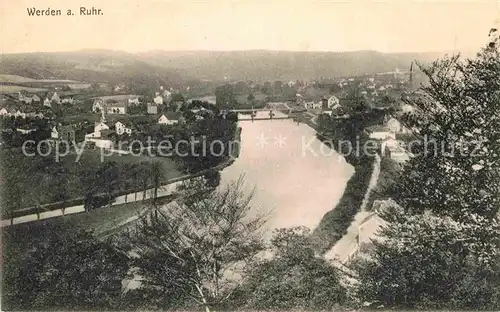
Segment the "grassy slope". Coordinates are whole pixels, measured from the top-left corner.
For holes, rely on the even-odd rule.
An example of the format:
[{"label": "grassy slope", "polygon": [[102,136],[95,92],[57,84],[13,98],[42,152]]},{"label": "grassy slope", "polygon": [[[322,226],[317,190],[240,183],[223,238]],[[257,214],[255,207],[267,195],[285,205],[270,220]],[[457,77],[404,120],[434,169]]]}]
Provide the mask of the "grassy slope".
[{"label": "grassy slope", "polygon": [[[34,162],[32,158],[22,155],[20,150],[14,151],[1,151],[2,167],[2,212],[10,211],[53,202],[59,193],[64,190],[69,198],[75,198],[82,197],[85,189],[82,180],[87,168],[95,168],[100,163],[100,150],[86,150],[77,164],[75,155],[63,156],[58,164],[53,157],[39,158]],[[162,163],[166,179],[174,178],[183,175],[176,165],[171,159],[158,157],[153,159]],[[115,155],[106,157],[105,161],[117,161],[120,168],[130,163],[152,160],[144,156],[134,156],[130,155],[124,156]],[[127,174],[126,169],[122,173],[127,180],[135,178]]]}]

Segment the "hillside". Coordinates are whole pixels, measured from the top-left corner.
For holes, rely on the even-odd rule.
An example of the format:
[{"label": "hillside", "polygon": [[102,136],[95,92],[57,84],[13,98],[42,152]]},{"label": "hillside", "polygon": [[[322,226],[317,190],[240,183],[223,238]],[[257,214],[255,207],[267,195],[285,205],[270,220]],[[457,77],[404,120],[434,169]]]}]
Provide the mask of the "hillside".
[{"label": "hillside", "polygon": [[[445,53],[406,53],[392,54],[373,51],[339,52],[301,52],[256,50],[244,51],[193,51],[183,52],[153,51],[134,54],[121,51],[103,50],[83,50],[73,52],[5,54],[0,58],[0,73],[9,83],[34,83],[26,79],[66,79],[89,83],[106,83],[113,85],[122,83],[134,86],[138,89],[155,88],[161,85],[175,87],[198,84],[202,80],[209,80],[214,82],[248,80],[260,81],[273,80],[317,79],[362,75],[393,71],[397,68],[401,71],[407,71],[412,61],[416,60],[424,64],[443,55]],[[15,76],[26,77],[23,81]]]},{"label": "hillside", "polygon": [[[12,54],[3,54],[0,60],[0,73],[7,77],[21,76],[33,79],[64,79],[92,83],[105,83],[112,85],[123,83],[127,85],[133,85],[138,89],[162,85],[175,86],[182,85],[188,76],[173,69],[167,69],[149,64],[140,60],[133,54],[118,51],[100,50],[83,50],[74,52],[40,53]],[[25,80],[20,82],[29,82]]]},{"label": "hillside", "polygon": [[219,51],[179,52],[155,51],[138,54],[139,59],[149,63],[167,68],[177,68],[185,70],[187,74],[201,79],[222,80],[226,77],[230,80],[269,80],[312,79],[351,76],[393,71],[397,68],[402,71],[408,70],[412,61],[416,60],[425,63],[442,55],[441,53],[407,53],[391,54],[372,51],[340,52],[298,52],[253,50],[249,51],[239,51],[223,52]]}]

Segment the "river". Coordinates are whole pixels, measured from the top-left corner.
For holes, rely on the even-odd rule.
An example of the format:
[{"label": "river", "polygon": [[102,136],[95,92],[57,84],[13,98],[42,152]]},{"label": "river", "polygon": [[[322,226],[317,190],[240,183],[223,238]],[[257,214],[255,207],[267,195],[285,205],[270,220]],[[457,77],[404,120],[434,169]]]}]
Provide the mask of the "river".
[{"label": "river", "polygon": [[[267,214],[267,221],[264,227],[267,238],[277,228],[300,226],[305,226],[312,229],[318,225],[324,214],[335,207],[342,195],[347,182],[354,172],[354,168],[341,156],[317,139],[315,135],[315,130],[304,124],[298,124],[289,119],[280,120],[242,121],[238,122],[242,128],[240,155],[233,164],[222,171],[221,178],[221,185],[226,185],[229,181],[238,179],[243,173],[245,180],[245,186],[248,193],[255,187],[255,193],[251,203],[253,207],[253,213]],[[256,117],[269,117],[269,112],[259,112]],[[276,112],[277,117],[281,114]]]},{"label": "river", "polygon": [[[242,128],[240,154],[233,164],[223,170],[221,174],[221,183],[222,187],[244,175],[245,181],[244,185],[248,193],[255,189],[254,196],[251,201],[252,209],[252,214],[266,214],[266,222],[264,226],[264,239],[270,239],[274,229],[298,226],[305,226],[312,229],[318,225],[324,214],[334,208],[342,196],[347,182],[354,172],[354,168],[346,162],[344,158],[317,139],[314,130],[305,124],[298,124],[289,119],[278,120],[242,121],[238,122]],[[137,288],[140,284],[140,276],[132,271],[135,277],[131,280],[125,280],[123,286],[127,289]],[[257,113],[257,118],[269,116],[269,112],[262,111]],[[277,118],[285,115],[275,112]]]}]

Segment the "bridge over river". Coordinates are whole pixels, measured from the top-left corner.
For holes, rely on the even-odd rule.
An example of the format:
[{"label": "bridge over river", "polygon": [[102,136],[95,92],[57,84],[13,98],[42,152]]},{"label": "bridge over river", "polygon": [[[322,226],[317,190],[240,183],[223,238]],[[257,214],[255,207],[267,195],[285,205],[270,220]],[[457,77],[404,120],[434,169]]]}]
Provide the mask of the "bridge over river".
[{"label": "bridge over river", "polygon": [[291,115],[293,111],[292,109],[281,109],[265,108],[263,109],[235,109],[223,110],[221,111],[223,115],[227,114],[229,112],[233,112],[238,113],[238,121],[254,121],[261,120],[284,119],[289,119],[293,117]]}]

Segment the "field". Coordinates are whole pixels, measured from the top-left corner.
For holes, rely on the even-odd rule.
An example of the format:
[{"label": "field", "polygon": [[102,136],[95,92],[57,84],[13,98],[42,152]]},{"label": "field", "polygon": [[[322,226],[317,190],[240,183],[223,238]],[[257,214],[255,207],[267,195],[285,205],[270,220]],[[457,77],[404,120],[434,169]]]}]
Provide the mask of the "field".
[{"label": "field", "polygon": [[119,101],[126,100],[132,97],[139,97],[138,95],[130,94],[126,95],[114,95],[95,97],[91,99],[101,99],[105,101],[110,100],[114,100]]},{"label": "field", "polygon": [[20,90],[24,90],[28,92],[36,92],[45,91],[48,89],[42,88],[36,88],[23,86],[15,85],[0,85],[0,93],[16,93],[22,91]]},{"label": "field", "polygon": [[55,85],[66,85],[73,89],[82,89],[89,88],[90,84],[72,80],[56,79],[34,79],[16,75],[0,74],[0,93],[14,93],[23,90],[31,92],[45,91],[49,87]]},{"label": "field", "polygon": [[58,79],[34,79],[26,77],[16,75],[0,74],[0,83],[25,83],[34,82],[55,83],[66,83],[79,84],[80,82],[72,80]]},{"label": "field", "polygon": [[153,161],[152,160],[161,162],[164,174],[165,172],[164,179],[169,179],[176,178],[180,176],[185,175],[179,171],[174,161],[168,158],[164,157],[151,157],[143,155],[133,156],[135,155],[128,155],[114,154],[111,156],[105,157],[105,161],[115,161],[123,164],[127,164],[137,162]]},{"label": "field", "polygon": [[[83,197],[85,192],[86,184],[93,175],[94,170],[101,164],[100,150],[86,150],[82,155],[79,162],[75,162],[77,156],[73,154],[62,157],[57,161],[51,154],[47,157],[31,157],[23,156],[20,150],[13,149],[1,151],[2,173],[2,213],[40,205]],[[123,156],[115,155],[104,157],[105,162],[115,161],[120,171],[119,186],[120,191],[129,191],[131,183],[136,182],[136,177],[129,170],[131,163],[149,161],[160,161],[164,170],[165,180],[183,175],[173,160],[166,158],[151,158],[144,156],[137,156],[129,155]]]}]

